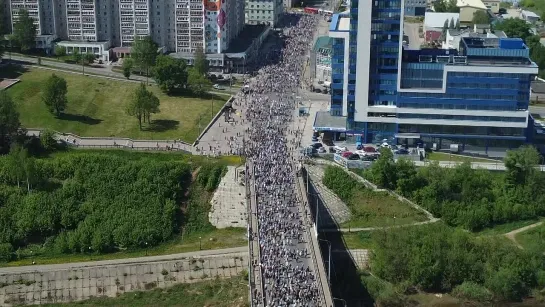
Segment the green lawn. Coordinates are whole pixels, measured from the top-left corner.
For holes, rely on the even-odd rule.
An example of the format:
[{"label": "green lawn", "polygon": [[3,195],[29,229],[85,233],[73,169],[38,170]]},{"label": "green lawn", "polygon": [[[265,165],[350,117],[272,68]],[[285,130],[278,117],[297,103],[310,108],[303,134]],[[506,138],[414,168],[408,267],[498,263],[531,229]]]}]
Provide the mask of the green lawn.
[{"label": "green lawn", "polygon": [[543,218],[538,218],[540,219],[534,219],[528,220],[518,221],[502,224],[500,224],[490,228],[486,228],[480,231],[474,232],[475,235],[480,236],[501,235],[523,227],[533,224],[537,222]]},{"label": "green lawn", "polygon": [[54,307],[81,306],[105,306],[128,307],[153,306],[181,306],[186,307],[190,306],[229,307],[238,307],[249,306],[248,289],[248,282],[244,276],[234,277],[236,278],[214,280],[187,284],[180,284],[164,289],[155,289],[151,291],[143,292],[144,291],[128,292],[116,298],[94,298],[80,302],[51,304],[46,304],[43,306]]},{"label": "green lawn", "polygon": [[211,99],[204,99],[189,97],[177,97],[164,95],[155,85],[149,87],[160,99],[160,113],[152,116],[152,124],[140,130],[136,119],[127,115],[125,109],[137,84],[132,82],[126,82],[62,72],[54,72],[57,75],[66,79],[68,86],[68,107],[64,115],[58,118],[49,113],[46,107],[41,100],[41,89],[45,81],[53,72],[48,70],[31,68],[27,71],[14,71],[18,68],[4,69],[0,72],[0,77],[16,77],[22,79],[19,83],[10,88],[8,92],[17,104],[23,126],[27,128],[48,128],[63,132],[70,132],[83,136],[108,136],[128,137],[136,139],[180,139],[191,143],[198,137],[200,130],[204,128],[225,102],[226,97],[215,96]]},{"label": "green lawn", "polygon": [[344,233],[342,234],[346,249],[373,249],[373,243],[371,237],[372,232],[367,231],[365,232],[356,232]]},{"label": "green lawn", "polygon": [[503,164],[503,161],[491,159],[471,157],[454,154],[445,153],[441,152],[430,152],[428,155],[428,160],[433,161],[441,161],[464,162],[472,162],[495,163],[499,163]]},{"label": "green lawn", "polygon": [[7,263],[0,262],[0,267],[11,266],[21,266],[32,265],[32,260],[39,264],[52,264],[93,261],[107,260],[171,254],[197,251],[201,249],[206,250],[220,249],[245,246],[247,245],[246,228],[228,228],[226,229],[216,229],[211,231],[199,232],[192,232],[191,234],[182,236],[179,235],[170,241],[155,247],[151,247],[147,249],[138,249],[106,254],[97,254],[93,253],[83,254],[68,254],[50,253],[35,246],[19,250],[21,259]]},{"label": "green lawn", "polygon": [[517,234],[515,237],[516,241],[526,249],[529,250],[538,251],[545,254],[545,227],[542,223],[542,225]]},{"label": "green lawn", "polygon": [[350,220],[341,224],[341,228],[378,227],[400,225],[418,222],[426,221],[427,217],[424,213],[411,207],[409,204],[402,202],[391,196],[386,192],[375,192],[368,189],[355,191],[355,193],[348,205],[351,210],[352,216]]}]

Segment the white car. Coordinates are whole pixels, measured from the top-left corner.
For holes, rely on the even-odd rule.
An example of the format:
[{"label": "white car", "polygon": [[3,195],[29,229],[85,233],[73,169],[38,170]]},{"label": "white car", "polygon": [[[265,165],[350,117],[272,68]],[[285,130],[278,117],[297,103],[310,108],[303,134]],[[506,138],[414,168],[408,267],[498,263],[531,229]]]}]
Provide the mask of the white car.
[{"label": "white car", "polygon": [[213,88],[218,90],[222,90],[223,88],[218,84],[214,84]]},{"label": "white car", "polygon": [[342,153],[348,151],[347,147],[335,146],[334,147],[334,151],[335,149],[336,153]]},{"label": "white car", "polygon": [[319,149],[318,147],[318,153],[326,153],[327,152],[325,148],[324,147],[320,147]]}]

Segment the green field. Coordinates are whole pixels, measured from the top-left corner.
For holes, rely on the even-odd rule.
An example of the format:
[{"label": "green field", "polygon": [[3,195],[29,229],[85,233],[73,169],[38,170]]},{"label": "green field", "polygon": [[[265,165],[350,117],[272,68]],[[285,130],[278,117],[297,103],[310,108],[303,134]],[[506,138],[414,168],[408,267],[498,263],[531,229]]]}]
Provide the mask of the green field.
[{"label": "green field", "polygon": [[[18,78],[22,81],[7,90],[17,104],[22,125],[27,128],[48,128],[61,132],[69,132],[84,136],[96,136],[109,137],[114,136],[138,139],[179,139],[192,143],[226,101],[226,97],[215,96],[210,99],[204,99],[189,97],[166,96],[154,85],[149,87],[157,96],[160,100],[160,113],[152,115],[152,123],[140,130],[136,119],[127,115],[125,111],[132,94],[138,84],[133,82],[124,82],[72,73],[56,72],[48,70],[33,68],[24,72],[21,68],[3,68],[0,73],[0,77]],[[66,79],[68,86],[68,105],[64,115],[58,118],[51,114],[41,100],[41,89],[46,79],[53,73]]]},{"label": "green field", "polygon": [[431,152],[430,154],[429,152],[427,159],[431,161],[441,161],[464,162],[471,162],[494,163],[498,163],[503,164],[503,161],[496,160],[492,159],[481,158],[462,156],[463,155],[452,154],[440,152]]},{"label": "green field", "polygon": [[151,291],[143,292],[144,291],[128,292],[116,298],[95,298],[79,302],[55,304],[46,304],[43,306],[54,307],[81,306],[114,306],[119,307],[162,306],[181,306],[185,307],[189,306],[230,307],[238,307],[249,306],[248,292],[248,282],[243,275],[238,277],[222,280],[220,279],[189,284],[180,284],[164,289],[155,289]]},{"label": "green field", "polygon": [[545,227],[542,223],[542,225],[517,234],[515,237],[516,241],[525,249],[545,253]]}]

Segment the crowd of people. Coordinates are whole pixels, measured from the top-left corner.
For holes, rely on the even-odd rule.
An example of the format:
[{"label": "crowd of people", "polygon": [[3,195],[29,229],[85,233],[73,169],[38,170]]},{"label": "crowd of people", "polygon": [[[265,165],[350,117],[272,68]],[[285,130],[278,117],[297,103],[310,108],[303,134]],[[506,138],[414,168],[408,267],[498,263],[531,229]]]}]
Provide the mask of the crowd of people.
[{"label": "crowd of people", "polygon": [[251,91],[238,94],[233,105],[244,110],[244,117],[247,124],[244,135],[244,151],[247,158],[252,161],[253,169],[247,169],[253,180],[257,197],[257,215],[259,227],[252,237],[257,238],[259,243],[260,261],[255,265],[261,270],[262,284],[262,294],[256,289],[253,294],[254,306],[320,306],[319,290],[308,245],[309,233],[303,222],[304,214],[298,202],[295,187],[296,183],[297,161],[300,159],[295,140],[301,133],[289,126],[297,112],[296,92],[301,83],[303,68],[317,22],[317,18],[311,15],[297,14],[287,14],[284,19],[283,35],[284,45],[267,49],[268,54],[263,56],[264,64],[250,84]]}]

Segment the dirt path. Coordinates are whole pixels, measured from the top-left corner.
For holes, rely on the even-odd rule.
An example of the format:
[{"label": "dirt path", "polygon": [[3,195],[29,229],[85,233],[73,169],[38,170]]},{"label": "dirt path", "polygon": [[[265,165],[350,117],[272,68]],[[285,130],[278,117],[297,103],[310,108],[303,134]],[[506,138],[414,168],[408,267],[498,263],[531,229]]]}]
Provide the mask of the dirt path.
[{"label": "dirt path", "polygon": [[523,246],[521,245],[517,242],[515,237],[517,234],[542,225],[544,221],[540,221],[530,225],[520,228],[504,234],[505,238],[506,237],[514,243],[518,248],[523,249]]}]

